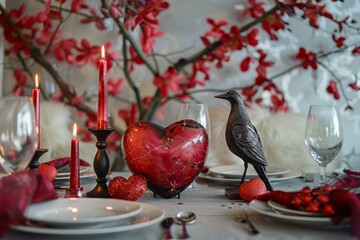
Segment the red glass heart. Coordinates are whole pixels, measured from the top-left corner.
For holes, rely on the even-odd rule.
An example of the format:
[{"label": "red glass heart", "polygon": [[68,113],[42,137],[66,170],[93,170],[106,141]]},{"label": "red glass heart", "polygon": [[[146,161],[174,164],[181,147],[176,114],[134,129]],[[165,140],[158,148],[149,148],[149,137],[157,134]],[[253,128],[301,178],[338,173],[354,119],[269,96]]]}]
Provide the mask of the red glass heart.
[{"label": "red glass heart", "polygon": [[146,177],[148,182],[148,188],[158,195],[164,198],[170,198],[182,192],[195,178],[203,167],[206,159],[208,146],[208,137],[205,128],[200,124],[195,121],[186,119],[176,122],[165,128],[153,123],[144,121],[134,124],[124,132],[122,146],[125,160],[130,170],[135,174],[140,174]]}]

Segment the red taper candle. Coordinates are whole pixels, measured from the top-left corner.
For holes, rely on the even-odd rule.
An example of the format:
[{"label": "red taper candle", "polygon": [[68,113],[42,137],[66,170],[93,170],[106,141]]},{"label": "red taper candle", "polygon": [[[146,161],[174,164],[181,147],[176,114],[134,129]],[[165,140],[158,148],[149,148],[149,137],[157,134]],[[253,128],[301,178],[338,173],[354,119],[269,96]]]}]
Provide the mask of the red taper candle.
[{"label": "red taper candle", "polygon": [[77,137],[77,127],[76,122],[73,127],[73,137],[71,140],[71,152],[70,171],[70,190],[74,189],[78,189],[80,186],[80,174],[79,167],[80,169],[79,150],[79,141]]},{"label": "red taper candle", "polygon": [[32,95],[33,103],[35,111],[35,116],[36,130],[38,137],[38,149],[40,149],[40,94],[39,83],[38,74],[36,74],[35,77],[35,86],[33,90],[32,91]]},{"label": "red taper candle", "polygon": [[98,94],[98,109],[97,124],[97,128],[100,129],[104,129],[108,128],[108,108],[107,87],[107,62],[105,59],[105,51],[104,46],[102,46],[101,51],[101,56],[99,68],[99,73]]}]

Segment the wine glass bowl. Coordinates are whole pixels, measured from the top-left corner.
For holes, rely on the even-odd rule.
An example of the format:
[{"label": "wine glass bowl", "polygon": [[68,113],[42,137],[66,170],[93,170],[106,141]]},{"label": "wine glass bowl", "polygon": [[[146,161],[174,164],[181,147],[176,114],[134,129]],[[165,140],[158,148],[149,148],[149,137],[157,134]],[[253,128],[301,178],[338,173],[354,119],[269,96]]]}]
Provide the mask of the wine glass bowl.
[{"label": "wine glass bowl", "polygon": [[[211,132],[210,124],[210,120],[208,108],[206,104],[200,103],[182,103],[180,109],[178,116],[178,120],[189,119],[193,120],[201,124],[206,130],[208,136],[208,140],[210,144],[210,130]],[[198,189],[199,187],[196,183],[195,179],[189,186],[189,188],[193,189]]]},{"label": "wine glass bowl", "polygon": [[0,99],[0,163],[3,169],[9,174],[23,170],[27,167],[32,158],[37,146],[37,139],[34,108],[30,98],[24,97],[5,97]]},{"label": "wine glass bowl", "polygon": [[178,120],[186,119],[190,119],[195,121],[199,123],[206,129],[208,136],[209,140],[210,138],[210,121],[209,112],[206,104],[198,103],[183,103],[180,108],[179,114],[178,116]]},{"label": "wine glass bowl", "polygon": [[325,183],[326,173],[326,166],[332,161],[336,158],[340,151],[343,143],[343,134],[340,115],[338,110],[336,106],[322,105],[311,105],[308,113],[305,134],[305,144],[311,156],[314,160],[319,165],[320,169],[320,185],[323,185]]}]

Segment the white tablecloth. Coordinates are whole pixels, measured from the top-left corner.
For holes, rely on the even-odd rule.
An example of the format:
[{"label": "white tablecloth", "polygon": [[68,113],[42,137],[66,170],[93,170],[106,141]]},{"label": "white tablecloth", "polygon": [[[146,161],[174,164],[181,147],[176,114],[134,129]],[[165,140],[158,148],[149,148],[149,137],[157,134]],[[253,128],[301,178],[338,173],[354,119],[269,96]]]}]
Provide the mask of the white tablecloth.
[{"label": "white tablecloth", "polygon": [[[250,239],[264,239],[269,240],[290,239],[319,240],[323,239],[330,240],[344,240],[351,239],[349,227],[341,228],[328,228],[312,227],[278,221],[259,214],[252,210],[245,202],[238,200],[229,200],[225,195],[224,186],[216,186],[212,183],[200,181],[197,187],[188,189],[182,192],[180,199],[170,199],[154,198],[150,190],[138,201],[158,206],[166,211],[166,216],[173,217],[178,212],[182,210],[192,210],[198,215],[195,223],[187,226],[188,232],[192,239],[217,239],[224,240],[239,239],[243,240]],[[23,233],[11,230],[7,234],[4,239],[86,239],[161,239],[165,232],[157,224],[138,230],[111,234],[70,237],[68,236],[52,236]],[[300,178],[295,179],[273,184],[274,189],[290,191],[302,188],[305,184]],[[237,216],[241,207],[244,207],[251,220],[261,233],[254,235],[250,233],[248,225],[236,221]],[[173,236],[177,238],[181,235],[181,227],[177,225],[173,225],[171,229]],[[93,178],[89,183],[84,183],[85,191],[89,190],[96,184]],[[111,176],[121,175],[127,177],[129,173],[113,173]]]}]

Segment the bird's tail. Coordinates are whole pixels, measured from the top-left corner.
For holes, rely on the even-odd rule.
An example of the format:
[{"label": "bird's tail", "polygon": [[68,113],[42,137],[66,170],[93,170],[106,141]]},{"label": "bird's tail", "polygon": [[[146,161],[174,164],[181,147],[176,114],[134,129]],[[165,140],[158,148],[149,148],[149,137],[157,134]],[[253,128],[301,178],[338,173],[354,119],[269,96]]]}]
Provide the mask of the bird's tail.
[{"label": "bird's tail", "polygon": [[264,182],[268,191],[272,191],[273,190],[269,180],[266,174],[266,171],[264,166],[260,165],[254,165],[254,167],[261,180]]}]

